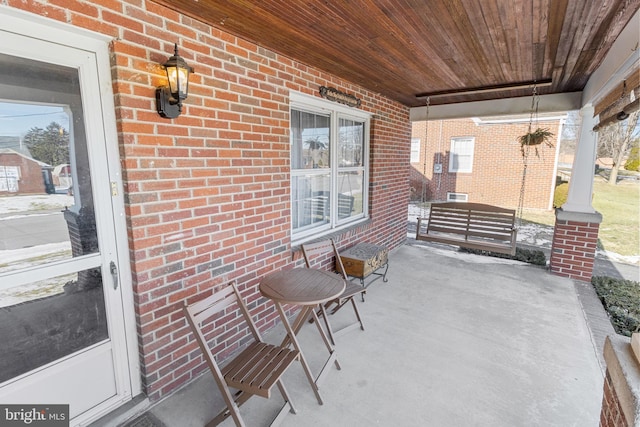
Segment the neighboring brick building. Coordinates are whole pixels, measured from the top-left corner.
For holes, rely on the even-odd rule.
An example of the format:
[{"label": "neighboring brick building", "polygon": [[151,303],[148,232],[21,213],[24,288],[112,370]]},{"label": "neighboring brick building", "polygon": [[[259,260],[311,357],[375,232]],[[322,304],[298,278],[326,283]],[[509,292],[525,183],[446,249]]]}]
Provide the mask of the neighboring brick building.
[{"label": "neighboring brick building", "polygon": [[43,170],[44,164],[14,150],[0,148],[0,196],[6,195],[29,194],[45,194],[45,182],[43,176]]},{"label": "neighboring brick building", "polygon": [[[518,207],[523,176],[524,162],[518,137],[527,132],[529,127],[528,119],[514,118],[496,118],[443,120],[413,123],[412,137],[411,184],[413,200],[437,201],[454,200],[482,203],[511,208]],[[553,190],[555,186],[555,175],[558,143],[554,140],[554,148],[544,145],[538,146],[538,156],[532,148],[528,157],[523,208],[552,209]],[[538,127],[550,129],[556,139],[562,133],[563,117],[541,118]],[[458,150],[459,159],[452,158],[451,149]],[[457,160],[459,172],[452,171]]]}]

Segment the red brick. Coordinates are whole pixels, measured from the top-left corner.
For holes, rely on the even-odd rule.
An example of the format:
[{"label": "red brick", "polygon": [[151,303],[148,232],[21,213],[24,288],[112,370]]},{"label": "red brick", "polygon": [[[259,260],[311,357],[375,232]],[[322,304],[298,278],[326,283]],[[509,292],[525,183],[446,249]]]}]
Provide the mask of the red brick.
[{"label": "red brick", "polygon": [[[111,62],[117,119],[118,141],[126,187],[128,232],[141,346],[143,381],[150,400],[157,401],[206,368],[201,359],[194,359],[195,343],[188,335],[181,311],[182,302],[199,299],[212,288],[235,278],[252,285],[246,296],[257,303],[261,328],[272,327],[279,321],[276,311],[260,296],[256,287],[259,277],[275,269],[289,268],[297,264],[291,253],[289,135],[289,88],[318,97],[317,86],[329,83],[362,99],[362,110],[374,114],[372,121],[370,164],[370,222],[336,236],[339,241],[352,244],[364,238],[394,247],[406,238],[406,183],[410,175],[406,167],[411,131],[408,108],[320,70],[316,70],[152,2],[123,2],[119,0],[101,0],[98,4],[78,0],[10,1],[8,5],[83,27],[112,37]],[[179,118],[164,120],[155,111],[155,87],[166,82],[160,65],[172,54],[175,33],[179,34],[181,53],[196,70],[190,82],[192,91]],[[239,337],[231,335],[218,350],[225,356],[236,347]],[[269,245],[275,241],[288,250],[273,255]],[[212,270],[228,268],[225,273],[212,279]],[[469,186],[477,185],[468,179],[459,183]]]}]

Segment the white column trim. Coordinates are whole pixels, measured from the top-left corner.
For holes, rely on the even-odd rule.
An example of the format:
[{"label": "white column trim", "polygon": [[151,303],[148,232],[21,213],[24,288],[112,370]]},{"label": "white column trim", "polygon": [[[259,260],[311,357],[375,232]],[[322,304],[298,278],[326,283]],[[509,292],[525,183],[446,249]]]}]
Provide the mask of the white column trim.
[{"label": "white column trim", "polygon": [[594,170],[596,157],[597,135],[593,130],[597,120],[593,117],[594,111],[593,104],[589,104],[580,110],[580,114],[582,118],[582,122],[572,168],[567,201],[562,207],[563,211],[587,213],[597,213],[591,204],[593,190]]}]

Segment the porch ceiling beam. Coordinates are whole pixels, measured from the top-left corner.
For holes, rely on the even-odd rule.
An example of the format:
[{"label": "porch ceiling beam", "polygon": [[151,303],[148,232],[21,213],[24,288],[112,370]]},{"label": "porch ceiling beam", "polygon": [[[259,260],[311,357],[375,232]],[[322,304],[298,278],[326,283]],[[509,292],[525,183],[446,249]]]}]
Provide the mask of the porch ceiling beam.
[{"label": "porch ceiling beam", "polygon": [[[497,100],[491,100],[439,105],[428,107],[428,119],[433,120],[478,117],[485,117],[515,114],[527,114],[531,112],[532,96],[513,98],[505,98]],[[538,113],[563,112],[581,109],[582,91],[565,93],[545,95],[539,95]],[[410,108],[410,121],[422,121],[427,120],[427,106]]]},{"label": "porch ceiling beam", "polygon": [[416,94],[416,98],[423,99],[433,99],[441,97],[449,97],[461,95],[467,95],[484,94],[497,92],[501,92],[507,90],[532,89],[535,88],[552,86],[552,82],[551,78],[546,80],[537,82],[533,81],[525,82],[514,84],[504,84],[478,88],[474,88],[455,90],[449,90],[437,92]]}]

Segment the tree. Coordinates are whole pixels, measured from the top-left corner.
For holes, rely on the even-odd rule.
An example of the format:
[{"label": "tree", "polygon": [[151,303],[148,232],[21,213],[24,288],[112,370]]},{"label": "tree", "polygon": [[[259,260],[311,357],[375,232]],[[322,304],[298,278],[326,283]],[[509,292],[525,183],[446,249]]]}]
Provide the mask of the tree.
[{"label": "tree", "polygon": [[562,129],[561,140],[569,140],[576,141],[578,132],[582,121],[578,110],[573,110],[568,112],[567,113],[567,118],[565,123]]},{"label": "tree", "polygon": [[24,140],[26,145],[34,159],[38,160],[52,166],[69,163],[69,134],[62,126],[55,122],[51,122],[46,129],[35,127],[31,128],[25,135]]},{"label": "tree", "polygon": [[625,170],[631,171],[640,172],[640,138],[636,138],[632,145],[632,147],[630,151],[629,156],[624,166]]},{"label": "tree", "polygon": [[598,158],[609,158],[611,163],[611,171],[608,182],[611,186],[617,183],[618,170],[623,166],[625,157],[627,156],[634,140],[640,132],[640,110],[630,114],[627,119],[610,125],[601,130],[598,135]]}]

